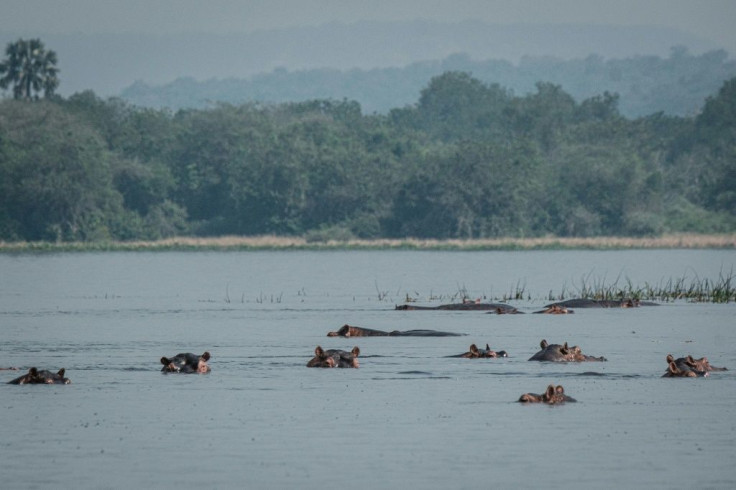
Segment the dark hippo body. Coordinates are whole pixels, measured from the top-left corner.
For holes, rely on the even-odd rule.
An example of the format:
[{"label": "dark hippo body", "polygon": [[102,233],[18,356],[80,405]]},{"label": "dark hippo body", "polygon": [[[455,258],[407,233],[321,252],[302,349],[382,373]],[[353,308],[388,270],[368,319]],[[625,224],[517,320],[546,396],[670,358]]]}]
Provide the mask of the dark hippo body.
[{"label": "dark hippo body", "polygon": [[676,359],[669,353],[666,359],[668,366],[667,370],[662,377],[707,377],[711,371],[726,371],[728,368],[712,367],[706,357],[696,359],[689,355],[685,357]]},{"label": "dark hippo body", "polygon": [[598,300],[582,298],[577,298],[549,304],[544,307],[547,308],[555,306],[559,306],[569,308],[627,308],[643,306],[658,306],[657,303],[642,301],[630,298],[618,300]]},{"label": "dark hippo body", "polygon": [[399,331],[397,330],[389,332],[360,327],[352,326],[346,324],[337,331],[327,333],[328,338],[337,336],[344,337],[359,337],[382,336],[401,336],[434,337],[463,336],[464,334],[418,329],[419,330]]},{"label": "dark hippo body", "polygon": [[479,311],[495,310],[498,308],[510,308],[508,305],[495,303],[484,303],[474,302],[469,302],[457,303],[434,306],[417,306],[408,304],[398,305],[394,308],[397,310],[439,310],[462,311]]},{"label": "dark hippo body", "polygon": [[211,370],[207,363],[210,358],[210,352],[205,352],[200,356],[190,353],[180,353],[172,358],[162,357],[160,361],[163,365],[162,372],[169,373],[207,373]]},{"label": "dark hippo body", "polygon": [[69,379],[64,377],[65,369],[61,369],[56,373],[46,370],[38,370],[34,367],[31,367],[27,373],[8,382],[8,384],[70,384],[71,382]]},{"label": "dark hippo body", "polygon": [[498,304],[495,309],[491,309],[491,311],[488,311],[488,314],[524,314],[524,312],[520,311],[516,308],[510,305],[504,304]]},{"label": "dark hippo body", "polygon": [[567,341],[564,345],[556,344],[549,344],[545,339],[540,342],[541,350],[532,356],[529,360],[530,361],[574,362],[599,361],[606,361],[606,357],[595,357],[582,354],[581,349],[577,346],[568,347]]},{"label": "dark hippo body", "polygon": [[543,403],[552,405],[555,404],[559,404],[567,402],[577,402],[574,398],[565,395],[564,388],[560,385],[557,386],[549,385],[545,393],[541,394],[529,393],[523,394],[518,401],[524,403]]},{"label": "dark hippo body", "polygon": [[480,349],[474,344],[469,346],[469,351],[464,353],[446,357],[461,358],[488,358],[509,357],[506,351],[492,351],[487,343],[485,349]]},{"label": "dark hippo body", "polygon": [[546,306],[543,310],[536,311],[533,313],[538,314],[573,314],[575,311],[564,306],[556,305]]},{"label": "dark hippo body", "polygon": [[307,367],[314,367],[333,368],[337,367],[342,368],[358,368],[359,366],[358,357],[360,353],[360,349],[356,346],[349,352],[341,350],[336,350],[332,349],[326,351],[321,348],[321,346],[317,346],[315,350],[315,356],[307,363]]}]

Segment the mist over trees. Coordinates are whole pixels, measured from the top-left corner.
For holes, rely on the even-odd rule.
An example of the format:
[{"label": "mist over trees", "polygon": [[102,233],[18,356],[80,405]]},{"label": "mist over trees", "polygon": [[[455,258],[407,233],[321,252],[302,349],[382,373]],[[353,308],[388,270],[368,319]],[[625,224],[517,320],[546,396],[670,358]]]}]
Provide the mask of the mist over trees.
[{"label": "mist over trees", "polygon": [[604,92],[578,101],[558,84],[538,82],[533,92],[520,97],[498,84],[486,83],[463,71],[449,71],[428,80],[414,104],[397,107],[384,114],[364,114],[359,103],[351,100],[320,99],[282,104],[220,104],[204,109],[164,110],[138,107],[116,98],[103,100],[90,91],[38,101],[0,100],[0,240],[108,240],[153,239],[175,235],[272,234],[328,238],[419,237],[450,238],[623,235],[634,236],[656,235],[666,232],[734,232],[736,223],[736,80],[732,77],[706,100],[697,116],[672,116],[660,112],[633,119],[620,115],[618,94]]},{"label": "mist over trees", "polygon": [[497,84],[520,96],[533,93],[539,80],[562,86],[578,103],[607,91],[620,94],[618,109],[623,116],[634,118],[660,112],[670,115],[687,116],[696,114],[702,107],[705,98],[717,91],[724,80],[736,77],[736,61],[730,60],[724,50],[713,50],[695,56],[681,46],[671,49],[667,58],[653,55],[605,59],[598,55],[566,60],[547,56],[524,56],[517,65],[501,59],[475,60],[464,54],[455,54],[438,61],[415,62],[401,68],[385,68],[340,70],[327,68],[291,71],[282,68],[247,78],[212,79],[201,81],[185,77],[160,85],[151,85],[138,81],[120,92],[122,98],[136,105],[158,108],[165,107],[175,110],[186,108],[207,108],[214,102],[237,104],[252,101],[273,103],[298,102],[316,99],[346,99],[358,101],[365,113],[386,113],[395,108],[416,103],[417,95],[430,79],[448,71],[462,71],[487,84]]}]

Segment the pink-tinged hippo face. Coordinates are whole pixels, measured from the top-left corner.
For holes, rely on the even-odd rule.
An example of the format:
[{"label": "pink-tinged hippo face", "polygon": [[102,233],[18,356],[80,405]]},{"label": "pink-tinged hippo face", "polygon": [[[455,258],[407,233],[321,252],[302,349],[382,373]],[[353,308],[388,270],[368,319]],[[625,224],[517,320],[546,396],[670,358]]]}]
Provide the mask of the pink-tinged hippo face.
[{"label": "pink-tinged hippo face", "polygon": [[33,366],[27,373],[8,382],[8,384],[71,384],[71,381],[67,378],[65,378],[65,369],[61,369],[56,373],[46,370],[39,370]]},{"label": "pink-tinged hippo face", "polygon": [[533,361],[572,362],[601,361],[606,361],[606,357],[595,357],[583,354],[581,350],[578,346],[569,347],[566,341],[564,344],[549,344],[544,338],[540,343],[541,350],[528,360]]},{"label": "pink-tinged hippo face", "polygon": [[711,365],[706,357],[702,357],[696,360],[691,354],[683,358],[678,358],[676,359],[669,353],[666,359],[668,363],[673,362],[679,366],[683,364],[689,368],[698,371],[706,372],[717,371],[727,371],[727,368],[723,367],[715,367]]},{"label": "pink-tinged hippo face", "polygon": [[160,371],[167,373],[208,373],[212,370],[207,363],[210,358],[210,353],[206,351],[200,356],[190,353],[181,353],[171,358],[162,357],[160,361],[163,367]]},{"label": "pink-tinged hippo face", "polygon": [[485,349],[480,349],[474,344],[470,344],[469,351],[454,357],[473,358],[471,359],[480,358],[489,358],[508,357],[506,351],[495,351],[490,348],[487,343]]},{"label": "pink-tinged hippo face", "polygon": [[668,355],[666,359],[668,366],[666,371],[662,377],[705,377],[709,376],[709,371],[703,369],[699,369],[694,361],[689,355],[690,359],[686,358],[682,358],[674,359],[673,355]]},{"label": "pink-tinged hippo face", "polygon": [[332,349],[328,350],[324,350],[321,346],[317,346],[315,350],[315,356],[307,363],[307,367],[315,367],[332,368],[336,367],[341,368],[358,368],[359,366],[358,357],[360,353],[360,349],[356,346],[349,352],[341,350],[336,350]]},{"label": "pink-tinged hippo face", "polygon": [[576,402],[576,400],[566,395],[565,396],[564,388],[560,385],[555,386],[550,384],[544,394],[527,393],[522,395],[521,396],[518,401],[524,403],[543,403],[551,405],[564,403],[567,402]]}]

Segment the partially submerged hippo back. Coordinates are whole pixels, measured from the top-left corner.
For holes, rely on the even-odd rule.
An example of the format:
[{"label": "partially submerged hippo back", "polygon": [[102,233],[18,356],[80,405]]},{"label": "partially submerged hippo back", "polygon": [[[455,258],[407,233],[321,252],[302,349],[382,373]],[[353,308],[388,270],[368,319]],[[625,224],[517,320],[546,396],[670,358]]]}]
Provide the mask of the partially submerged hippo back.
[{"label": "partially submerged hippo back", "polygon": [[574,398],[565,395],[564,388],[560,385],[555,386],[550,384],[544,394],[527,393],[522,395],[521,396],[518,401],[524,403],[543,403],[552,405],[555,404],[559,404],[567,402],[577,402]]},{"label": "partially submerged hippo back", "polygon": [[384,336],[409,336],[434,337],[457,336],[465,335],[463,334],[420,329],[405,331],[399,331],[397,330],[389,332],[353,326],[346,324],[338,330],[327,334],[328,337],[361,337]]},{"label": "partially submerged hippo back", "polygon": [[390,333],[383,331],[352,326],[345,324],[338,331],[330,332],[326,335],[329,337],[339,336],[344,337],[357,337],[380,336],[388,336]]},{"label": "partially submerged hippo back", "polygon": [[491,310],[495,310],[498,308],[510,308],[508,305],[495,303],[483,303],[475,301],[467,301],[460,303],[446,304],[435,306],[419,306],[407,304],[402,305],[398,305],[394,308],[397,310],[439,310],[462,311],[476,311],[480,310],[484,311]]},{"label": "partially submerged hippo back", "polygon": [[200,356],[190,353],[180,353],[172,358],[162,357],[160,361],[163,366],[161,371],[167,373],[208,373],[211,369],[207,363],[210,358],[210,353],[206,351]]},{"label": "partially submerged hippo back", "polygon": [[69,379],[64,377],[65,373],[65,369],[61,369],[56,373],[46,370],[39,370],[33,366],[27,373],[8,382],[8,384],[68,384],[72,383]]},{"label": "partially submerged hippo back", "polygon": [[516,308],[512,306],[505,304],[498,304],[495,308],[488,312],[488,314],[496,314],[500,315],[505,314],[522,314],[525,312],[520,311]]},{"label": "partially submerged hippo back", "polygon": [[595,357],[582,354],[581,349],[577,346],[569,347],[566,341],[564,344],[549,344],[544,338],[540,343],[541,350],[532,356],[528,361],[542,361],[565,362],[607,361],[605,357]]},{"label": "partially submerged hippo back", "polygon": [[657,306],[657,303],[644,301],[634,298],[627,298],[615,300],[599,300],[583,298],[576,298],[546,305],[545,309],[554,306],[559,306],[569,308],[629,308],[643,306]]},{"label": "partially submerged hippo back", "polygon": [[573,314],[575,310],[568,309],[567,307],[559,305],[552,305],[545,307],[545,309],[533,312],[536,314]]},{"label": "partially submerged hippo back", "polygon": [[358,368],[359,366],[358,357],[360,353],[360,349],[356,346],[349,352],[341,350],[330,349],[325,351],[321,346],[317,346],[315,350],[315,356],[307,363],[307,367],[314,367],[333,368],[337,367],[342,368]]}]

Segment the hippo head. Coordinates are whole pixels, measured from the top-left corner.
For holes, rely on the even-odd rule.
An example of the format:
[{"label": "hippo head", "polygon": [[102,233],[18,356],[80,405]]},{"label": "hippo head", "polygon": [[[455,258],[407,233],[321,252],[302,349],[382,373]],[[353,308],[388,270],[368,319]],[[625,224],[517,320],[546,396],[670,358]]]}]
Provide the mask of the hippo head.
[{"label": "hippo head", "polygon": [[206,350],[200,357],[197,364],[197,373],[207,373],[211,371],[211,369],[207,363],[210,358],[210,353]]},{"label": "hippo head", "polygon": [[321,346],[317,346],[315,350],[315,356],[307,363],[307,367],[315,367],[332,368],[336,367],[345,368],[359,368],[359,362],[357,358],[360,353],[360,349],[356,346],[349,352],[338,350],[329,350],[325,351]]},{"label": "hippo head", "polygon": [[346,324],[337,331],[328,332],[327,336],[330,337],[342,336],[343,337],[349,337],[350,335],[350,326]]},{"label": "hippo head", "polygon": [[9,382],[9,384],[70,384],[71,382],[69,379],[64,377],[65,373],[65,369],[63,368],[56,373],[45,370],[39,370],[35,367],[31,367],[26,374],[15,379]]},{"label": "hippo head", "polygon": [[321,346],[317,346],[315,350],[315,357],[308,362],[307,367],[323,367],[332,368],[337,366],[337,363],[334,357],[328,356]]},{"label": "hippo head", "polygon": [[670,361],[671,356],[668,356],[668,369],[662,377],[708,377],[708,371],[702,371],[692,368],[685,363],[678,363],[675,359],[674,361]]},{"label": "hippo head", "polygon": [[555,386],[551,384],[546,389],[545,393],[541,394],[528,393],[521,396],[518,402],[529,403],[544,403],[552,405],[554,404],[563,403],[566,401],[575,401],[575,400],[565,395],[564,388],[560,385]]},{"label": "hippo head", "polygon": [[724,371],[728,369],[722,368],[714,367],[711,365],[706,357],[701,357],[700,359],[696,359],[689,355],[686,358],[688,365],[692,367],[697,370],[706,372],[713,371]]},{"label": "hippo head", "polygon": [[196,354],[188,353],[182,353],[178,354],[172,358],[163,357],[159,360],[163,366],[162,372],[169,373],[208,373],[212,370],[207,363],[211,356],[209,352],[205,351],[202,355],[198,356]]}]

